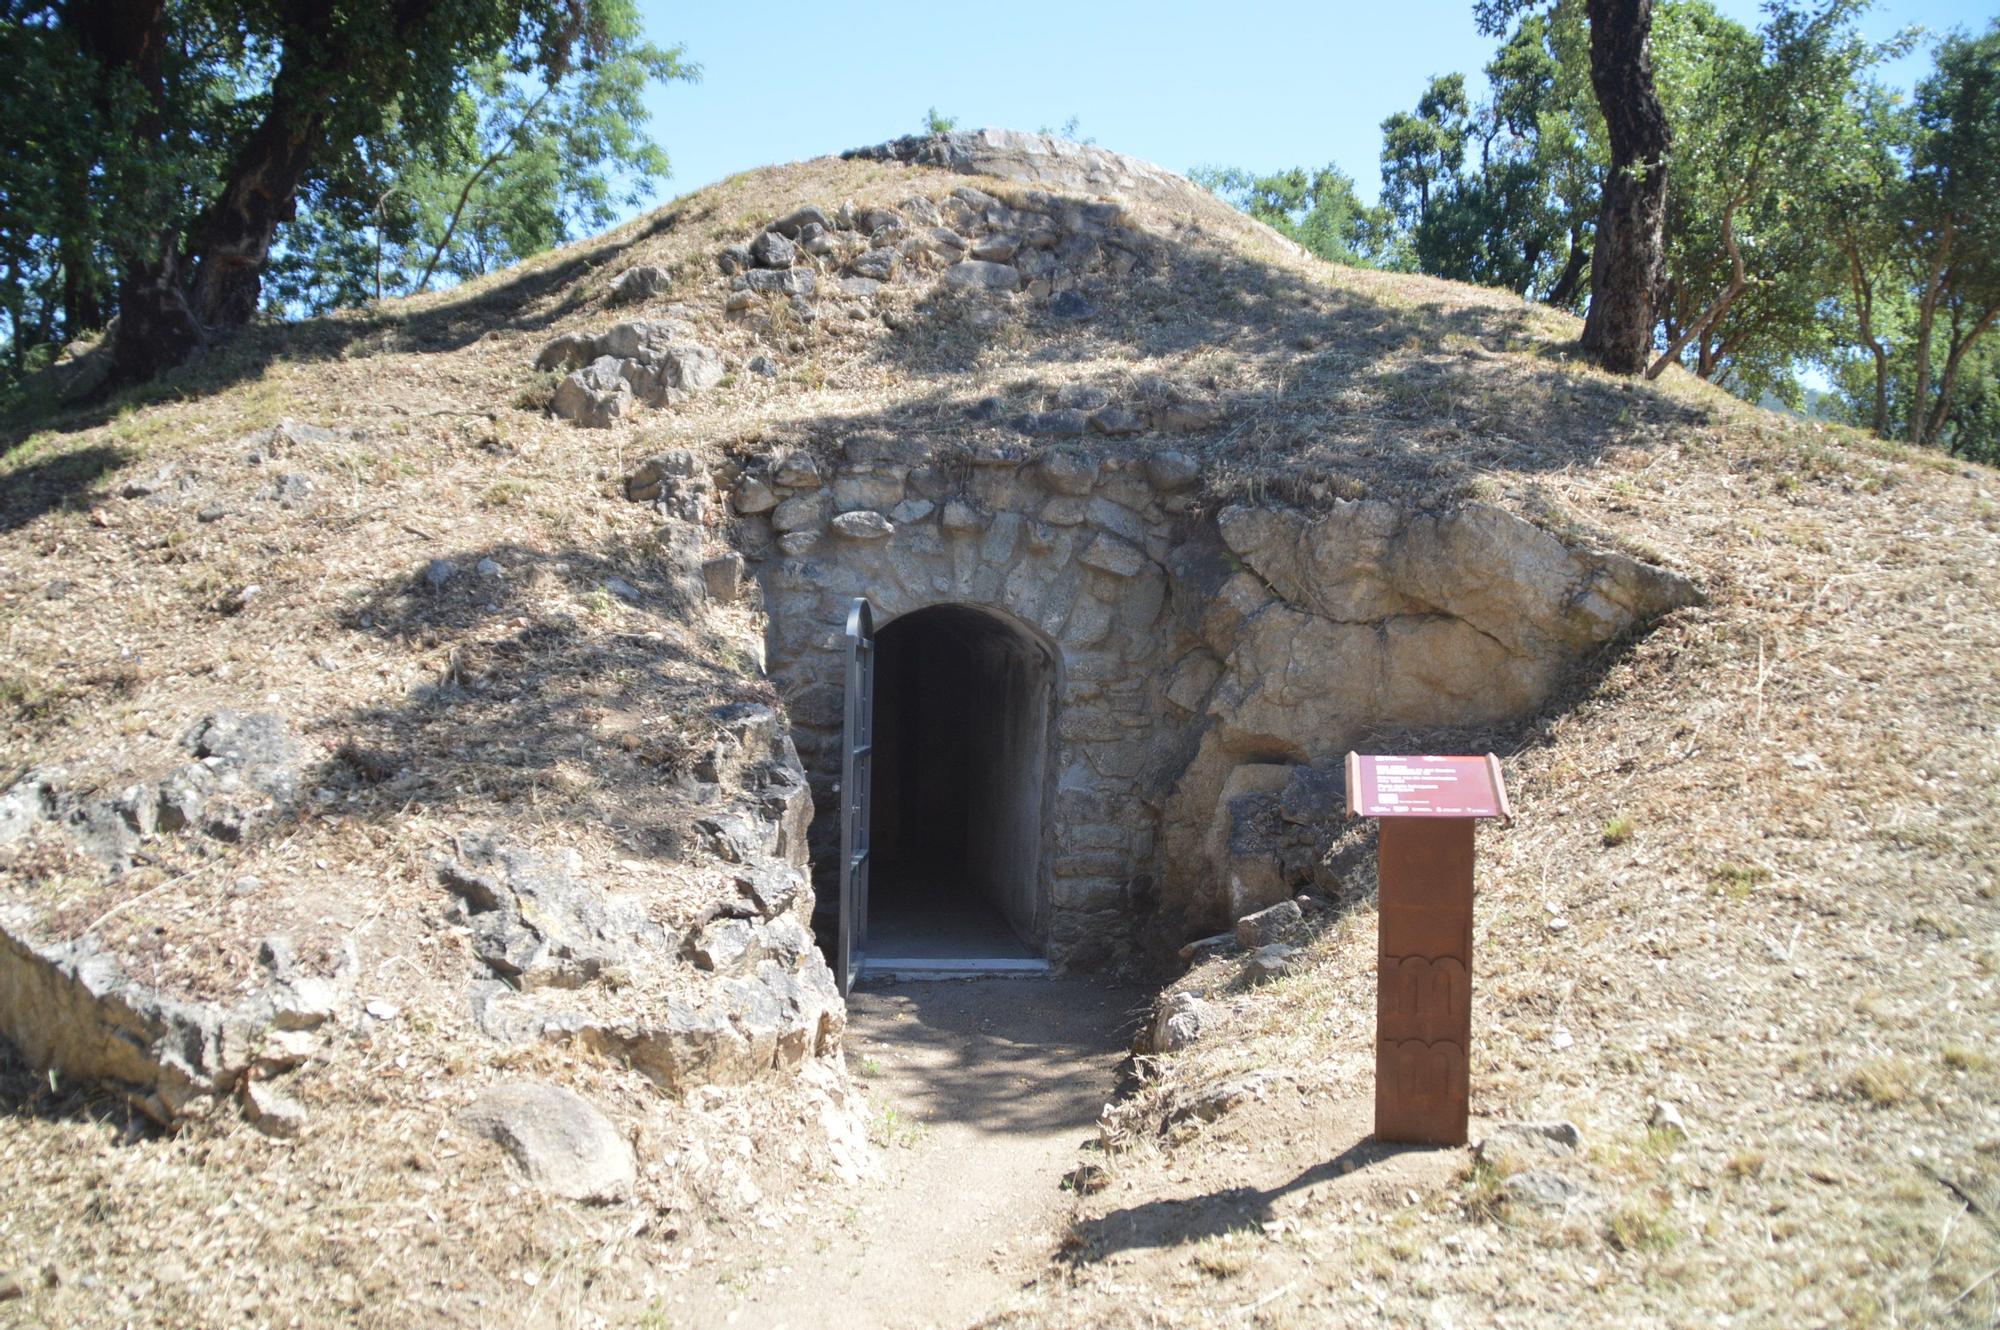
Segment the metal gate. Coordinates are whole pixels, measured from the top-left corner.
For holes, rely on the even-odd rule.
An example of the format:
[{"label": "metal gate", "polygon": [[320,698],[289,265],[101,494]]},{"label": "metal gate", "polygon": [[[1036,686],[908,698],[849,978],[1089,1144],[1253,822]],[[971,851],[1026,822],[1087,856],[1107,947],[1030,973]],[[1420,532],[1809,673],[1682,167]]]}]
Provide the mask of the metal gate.
[{"label": "metal gate", "polygon": [[841,839],[840,888],[836,975],[839,988],[844,996],[861,974],[865,956],[870,858],[870,819],[872,808],[872,757],[874,726],[874,631],[872,609],[866,598],[858,597],[852,603],[846,625],[846,676],[841,795]]}]

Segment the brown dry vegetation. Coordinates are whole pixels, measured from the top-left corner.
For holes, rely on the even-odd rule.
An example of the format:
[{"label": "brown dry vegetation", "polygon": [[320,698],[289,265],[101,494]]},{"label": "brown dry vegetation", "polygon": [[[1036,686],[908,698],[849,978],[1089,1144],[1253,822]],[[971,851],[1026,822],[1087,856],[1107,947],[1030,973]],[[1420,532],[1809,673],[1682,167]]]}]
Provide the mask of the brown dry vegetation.
[{"label": "brown dry vegetation", "polygon": [[[714,701],[765,696],[754,617],[607,595],[606,577],[660,586],[648,513],[618,493],[627,466],[666,445],[712,457],[837,443],[855,428],[923,432],[943,455],[980,440],[963,407],[991,393],[1026,402],[1068,381],[1135,390],[1152,375],[1220,402],[1222,424],[1177,443],[1205,460],[1211,504],[1250,494],[1312,505],[1363,495],[1501,503],[1572,539],[1613,544],[1695,575],[1710,599],[1596,661],[1540,719],[1489,741],[1507,757],[1519,823],[1482,833],[1472,1101],[1479,1121],[1567,1116],[1583,1126],[1582,1199],[1556,1215],[1511,1206],[1463,1151],[1381,1159],[1364,1148],[1374,954],[1366,832],[1346,843],[1343,900],[1321,919],[1305,974],[1229,998],[1237,1014],[1223,1037],[1166,1059],[1107,1122],[1109,1189],[1084,1198],[1004,1322],[1022,1325],[1453,1323],[1992,1325],[2000,1314],[2000,946],[1996,939],[2000,479],[1750,408],[1678,375],[1644,386],[1598,376],[1566,355],[1576,324],[1498,293],[1313,264],[1218,204],[1175,216],[1135,206],[1156,261],[1086,329],[905,292],[882,321],[778,327],[766,344],[723,320],[712,252],[793,205],[942,194],[958,180],[881,164],[816,162],[739,176],[606,237],[451,293],[244,338],[138,398],[50,417],[0,439],[0,772],[59,762],[82,789],[158,777],[203,713],[253,703],[288,715],[314,750],[307,811],[238,848],[177,840],[115,884],[54,846],[9,864],[0,893],[116,950],[138,975],[176,991],[224,996],[253,981],[257,940],[271,932],[361,955],[362,993],[401,1005],[295,1078],[313,1126],[298,1144],[268,1142],[231,1117],[160,1138],[127,1127],[115,1102],[8,1065],[0,1098],[0,1289],[1,1324],[587,1324],[644,1314],[663,1288],[839,1195],[803,1101],[765,1089],[668,1099],[626,1068],[575,1049],[496,1050],[463,1013],[467,959],[429,865],[457,834],[493,824],[578,851],[598,878],[654,893],[663,920],[692,907],[701,869],[662,777]],[[544,418],[528,361],[554,332],[605,326],[607,280],[638,261],[668,265],[713,342],[736,360],[773,348],[784,367],[602,433]],[[631,1205],[589,1210],[525,1195],[490,1149],[450,1131],[451,1113],[491,1080],[526,1073],[584,1087],[643,1143],[641,1196]],[[1276,1077],[1213,1126],[1159,1133],[1176,1097],[1257,1068]],[[251,466],[244,438],[285,418],[342,432]],[[1648,1132],[1653,1098],[1683,1106],[1688,1139]],[[461,569],[440,597],[413,590],[430,558]],[[301,507],[266,498],[281,472],[313,479]],[[166,467],[173,477],[154,499],[120,496]],[[1230,987],[1226,958],[1195,980]]]}]

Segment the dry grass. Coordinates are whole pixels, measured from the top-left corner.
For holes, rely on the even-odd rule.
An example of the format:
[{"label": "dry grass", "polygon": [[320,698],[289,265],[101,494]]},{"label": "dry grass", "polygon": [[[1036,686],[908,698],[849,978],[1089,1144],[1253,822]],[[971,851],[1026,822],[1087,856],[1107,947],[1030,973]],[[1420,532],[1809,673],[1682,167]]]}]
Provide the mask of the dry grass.
[{"label": "dry grass", "polygon": [[[239,849],[181,840],[116,884],[57,854],[14,861],[0,890],[73,932],[90,926],[142,976],[189,994],[231,994],[253,980],[257,939],[282,930],[307,950],[357,944],[364,996],[394,996],[407,1015],[298,1077],[316,1125],[301,1145],[273,1145],[231,1120],[126,1143],[119,1113],[12,1067],[0,1127],[0,1259],[40,1281],[0,1316],[56,1324],[586,1324],[666,1315],[652,1298],[721,1249],[742,1250],[822,1193],[799,1101],[772,1090],[670,1101],[622,1068],[561,1047],[501,1053],[468,1028],[463,937],[444,925],[430,857],[482,825],[578,850],[589,873],[647,895],[663,923],[682,920],[709,887],[678,835],[690,809],[663,775],[721,699],[765,696],[756,619],[607,596],[605,578],[661,587],[649,515],[615,491],[631,461],[671,445],[713,462],[885,428],[924,435],[947,457],[990,438],[964,407],[989,394],[1026,405],[1075,380],[1214,401],[1220,422],[1174,441],[1203,458],[1210,506],[1247,496],[1315,506],[1364,495],[1502,503],[1568,538],[1623,548],[1695,574],[1712,599],[1597,660],[1541,718],[1488,740],[1507,756],[1519,823],[1483,834],[1473,1099],[1479,1119],[1573,1117],[1592,1149],[1560,1167],[1582,1199],[1554,1215],[1510,1203],[1459,1155],[1337,1158],[1366,1131],[1374,942],[1366,837],[1349,837],[1341,905],[1298,978],[1231,995],[1231,1033],[1170,1060],[1107,1120],[1116,1184],[1079,1202],[1063,1256],[1007,1315],[1018,1325],[1448,1323],[1991,1325],[2000,1314],[1992,1198],[2000,1162],[1995,815],[2000,568],[1995,476],[1754,410],[1677,374],[1650,386],[1605,378],[1567,358],[1574,323],[1493,292],[1305,262],[1220,205],[1180,217],[1136,207],[1146,262],[1086,328],[1056,327],[1024,302],[997,315],[910,289],[881,318],[726,324],[709,255],[798,202],[889,201],[956,183],[881,164],[812,162],[734,178],[609,236],[456,291],[287,330],[259,330],[138,398],[54,419],[0,441],[0,771],[60,762],[78,787],[111,790],[170,768],[194,720],[221,705],[283,710],[310,745],[314,792],[303,814]],[[550,334],[605,325],[608,279],[638,261],[667,265],[706,336],[736,360],[770,351],[782,370],[598,433],[550,423],[528,360]],[[547,1205],[448,1128],[452,1110],[491,1079],[520,1073],[583,1086],[645,1142],[640,1201],[602,1212]],[[1256,1070],[1280,1073],[1266,1094],[1212,1126],[1159,1131],[1176,1101]],[[1222,1196],[1254,1174],[1256,1220],[1187,1238],[1171,1201]],[[337,427],[339,438],[248,464],[244,439],[284,417]],[[1681,1104],[1693,1134],[1682,1144],[1646,1135],[1652,1100]],[[410,592],[425,561],[443,556],[462,570],[443,597]],[[313,480],[302,507],[266,497],[282,472]],[[119,497],[166,466],[178,477],[154,500]],[[1121,1224],[1151,1237],[1106,1251]]]}]

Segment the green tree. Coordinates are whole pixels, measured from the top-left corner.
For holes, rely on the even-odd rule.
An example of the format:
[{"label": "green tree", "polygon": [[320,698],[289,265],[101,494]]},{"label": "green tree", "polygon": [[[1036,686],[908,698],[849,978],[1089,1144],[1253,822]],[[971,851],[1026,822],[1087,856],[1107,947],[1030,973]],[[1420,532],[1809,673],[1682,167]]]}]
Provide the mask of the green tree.
[{"label": "green tree", "polygon": [[[412,161],[464,163],[481,104],[524,109],[546,93],[545,108],[561,99],[573,76],[631,56],[655,70],[679,70],[678,51],[639,55],[632,0],[354,0],[337,5],[280,0],[0,0],[0,54],[16,77],[0,106],[7,206],[0,214],[0,298],[15,363],[25,367],[34,345],[74,336],[116,313],[115,372],[124,381],[147,378],[250,319],[259,308],[271,255],[302,206],[319,219],[301,233],[305,250],[324,242],[341,248],[351,272],[357,221],[372,214],[386,222],[393,172]],[[447,223],[439,234],[448,255],[458,230]],[[493,178],[493,168],[471,178],[475,194]],[[548,200],[547,186],[525,192]]]},{"label": "green tree", "polygon": [[651,82],[695,77],[677,53],[641,41],[636,16],[628,10],[606,16],[621,26],[605,57],[573,68],[556,81],[521,79],[497,59],[471,72],[449,131],[429,151],[403,136],[396,118],[355,158],[356,178],[331,183],[308,200],[273,259],[267,303],[276,309],[317,311],[479,276],[598,229],[645,200],[670,171],[667,156],[642,131],[646,116],[642,95]]},{"label": "green tree", "polygon": [[1724,379],[1751,400],[1771,392],[1797,405],[1796,365],[1820,351],[1827,336],[1826,302],[1839,288],[1836,222],[1830,207],[1841,191],[1828,188],[1843,159],[1858,153],[1871,123],[1864,113],[1864,77],[1879,60],[1908,48],[1907,36],[1880,46],[1863,41],[1853,22],[1866,0],[1833,0],[1815,12],[1780,6],[1756,32],[1719,15],[1706,0],[1683,0],[1662,10],[1656,43],[1661,86],[1675,130],[1675,191],[1667,215],[1666,278],[1660,308],[1665,344],[1646,372],[1656,378],[1669,364],[1682,363],[1703,379]]},{"label": "green tree", "polygon": [[1377,266],[1384,260],[1389,227],[1386,211],[1362,203],[1352,178],[1332,164],[1310,173],[1300,168],[1259,176],[1238,168],[1201,167],[1189,172],[1192,180],[1326,260],[1353,266]]},{"label": "green tree", "polygon": [[1911,330],[1912,379],[1906,411],[1906,437],[1917,445],[1938,441],[1952,418],[1956,392],[1977,347],[2000,318],[2000,19],[1978,37],[1955,35],[1940,45],[1934,73],[1919,84],[1915,99],[1902,250],[1914,309]]},{"label": "green tree", "polygon": [[1382,203],[1403,227],[1415,231],[1428,219],[1434,201],[1443,197],[1457,181],[1472,130],[1463,74],[1432,77],[1414,112],[1396,112],[1382,121]]}]

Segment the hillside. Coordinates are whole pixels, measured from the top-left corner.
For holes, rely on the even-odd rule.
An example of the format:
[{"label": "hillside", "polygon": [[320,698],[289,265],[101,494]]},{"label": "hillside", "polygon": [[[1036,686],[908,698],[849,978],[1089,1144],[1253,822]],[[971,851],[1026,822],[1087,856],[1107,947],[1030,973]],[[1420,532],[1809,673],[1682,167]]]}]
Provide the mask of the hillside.
[{"label": "hillside", "polygon": [[[1213,847],[1210,816],[1327,756],[1263,741],[1209,673],[1192,706],[1158,707],[1146,758],[1200,774],[1127,800],[1161,825],[1118,845],[1165,861],[1047,947],[1079,973],[1201,995],[1209,1028],[1185,1049],[1139,1056],[1089,1151],[1015,1185],[1042,1198],[958,1253],[1003,1287],[996,1323],[1984,1324],[2000,1317],[2000,1103],[1994,670],[2000,623],[2000,477],[1749,407],[1683,375],[1630,384],[1573,362],[1574,321],[1486,289],[1327,266],[1164,172],[1072,146],[963,136],[959,147],[769,167],[703,190],[611,234],[448,293],[246,335],[141,395],[56,410],[0,438],[0,926],[0,1006],[10,1011],[0,1162],[17,1182],[0,1230],[0,1324],[210,1324],[664,1324],[759,1304],[775,1279],[810,1295],[862,1221],[977,1137],[929,1140],[841,1045],[848,1013],[809,934],[825,876],[832,710],[821,677],[794,665],[829,645],[789,604],[837,614],[851,593],[964,601],[949,567],[1085,455],[1084,497],[1141,514],[1128,543],[1216,605],[1247,567],[1288,612],[1329,582],[1308,559],[1292,591],[1230,514],[1266,511],[1317,533],[1362,511],[1477,520],[1619,603],[1582,629],[1500,579],[1439,590],[1388,560],[1363,623],[1472,624],[1506,651],[1450,639],[1423,699],[1308,677],[1297,712],[1327,740],[1502,754],[1518,820],[1482,833],[1472,1065],[1475,1141],[1507,1122],[1574,1121],[1582,1145],[1377,1155],[1367,1133],[1375,928],[1370,831],[1314,818],[1270,891],[1309,896],[1290,974],[1252,986],[1240,951],[1159,964],[1240,912]],[[554,1200],[513,1164],[495,1087],[524,1083],[585,1098],[603,1170]],[[895,490],[833,515],[816,493],[894,467]],[[764,228],[808,209],[827,223],[781,268]],[[1187,577],[1154,544],[1166,532],[1214,557]],[[1022,525],[1022,550],[1072,551],[1049,519]],[[600,359],[604,338],[637,319],[639,352]],[[936,563],[891,567],[925,522]],[[1108,617],[1090,638],[1172,641]],[[1093,1046],[1077,1065],[1110,1087],[1116,1058]],[[1159,624],[1188,612],[1169,590],[1146,604]],[[1148,656],[1133,695],[1172,694]],[[782,530],[778,500],[818,513]],[[985,524],[953,534],[954,500]]]}]

